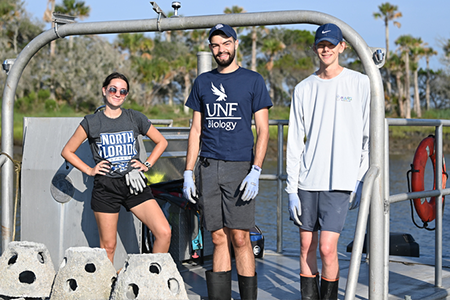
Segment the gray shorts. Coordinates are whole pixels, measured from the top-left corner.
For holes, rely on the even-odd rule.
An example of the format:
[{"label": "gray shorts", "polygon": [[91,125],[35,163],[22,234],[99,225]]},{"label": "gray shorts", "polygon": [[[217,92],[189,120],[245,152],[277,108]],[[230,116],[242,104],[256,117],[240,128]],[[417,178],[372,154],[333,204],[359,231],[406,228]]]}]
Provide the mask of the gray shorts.
[{"label": "gray shorts", "polygon": [[200,157],[196,171],[196,182],[199,195],[199,205],[202,210],[205,228],[209,231],[215,231],[225,227],[233,229],[249,229],[255,226],[255,200],[247,201],[243,201],[241,198],[242,193],[239,189],[242,182],[249,172],[251,168],[251,162],[231,161],[225,161]]},{"label": "gray shorts", "polygon": [[302,213],[299,220],[302,222],[301,229],[309,231],[316,231],[320,230],[341,233],[344,226],[349,204],[350,191],[307,191],[299,189],[298,191],[298,195],[301,201],[301,207]]}]

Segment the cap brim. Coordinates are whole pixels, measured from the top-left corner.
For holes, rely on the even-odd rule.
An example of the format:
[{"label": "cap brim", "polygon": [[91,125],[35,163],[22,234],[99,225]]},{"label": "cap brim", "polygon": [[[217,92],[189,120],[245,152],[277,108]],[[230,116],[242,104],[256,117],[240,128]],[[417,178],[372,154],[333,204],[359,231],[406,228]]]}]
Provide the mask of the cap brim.
[{"label": "cap brim", "polygon": [[324,40],[329,42],[336,46],[341,42],[340,40],[333,38],[328,37],[324,37],[322,38],[321,38],[316,41],[315,40],[315,45],[316,45],[322,41],[324,41]]}]

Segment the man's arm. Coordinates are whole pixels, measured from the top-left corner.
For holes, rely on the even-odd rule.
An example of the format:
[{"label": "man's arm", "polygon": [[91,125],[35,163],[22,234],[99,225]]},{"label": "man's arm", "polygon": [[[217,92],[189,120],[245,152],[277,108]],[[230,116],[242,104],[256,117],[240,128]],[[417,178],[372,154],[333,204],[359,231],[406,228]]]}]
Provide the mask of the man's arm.
[{"label": "man's arm", "polygon": [[194,111],[193,116],[192,123],[189,135],[188,142],[188,146],[186,158],[186,165],[185,170],[193,170],[199,153],[200,147],[201,125],[201,113],[197,111]]},{"label": "man's arm", "polygon": [[264,108],[257,111],[254,115],[256,128],[257,138],[255,150],[255,156],[253,164],[259,166],[261,169],[266,154],[269,138],[269,117],[268,108]]}]

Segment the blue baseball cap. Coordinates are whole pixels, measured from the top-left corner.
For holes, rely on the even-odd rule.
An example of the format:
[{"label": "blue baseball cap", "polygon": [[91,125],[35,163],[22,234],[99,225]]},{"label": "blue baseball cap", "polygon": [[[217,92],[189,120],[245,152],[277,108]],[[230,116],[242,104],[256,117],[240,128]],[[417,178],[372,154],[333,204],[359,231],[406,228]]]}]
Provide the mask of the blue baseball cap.
[{"label": "blue baseball cap", "polygon": [[217,24],[210,30],[209,37],[209,42],[214,34],[215,36],[217,32],[220,31],[228,37],[232,37],[236,40],[237,40],[237,36],[235,31],[231,26],[224,24]]},{"label": "blue baseball cap", "polygon": [[316,32],[315,37],[315,44],[313,45],[317,45],[320,42],[325,40],[328,41],[334,45],[338,45],[343,39],[342,33],[339,27],[334,24],[330,23],[328,23],[319,27]]}]

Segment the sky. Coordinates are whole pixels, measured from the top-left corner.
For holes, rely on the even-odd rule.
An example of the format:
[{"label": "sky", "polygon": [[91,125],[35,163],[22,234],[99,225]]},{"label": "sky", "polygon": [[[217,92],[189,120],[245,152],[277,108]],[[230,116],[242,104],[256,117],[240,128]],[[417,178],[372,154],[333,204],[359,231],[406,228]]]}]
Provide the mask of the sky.
[{"label": "sky", "polygon": [[[390,50],[394,51],[397,47],[394,42],[399,36],[409,34],[416,38],[420,38],[439,54],[431,58],[430,67],[435,70],[445,68],[439,61],[443,56],[442,43],[450,38],[450,26],[448,26],[448,13],[450,9],[450,0],[394,0],[390,1],[344,0],[339,1],[323,0],[316,1],[294,0],[248,0],[230,1],[198,0],[181,0],[181,7],[178,13],[183,16],[199,16],[223,14],[225,7],[231,7],[235,5],[243,7],[246,12],[261,12],[295,10],[310,10],[325,13],[335,17],[351,26],[366,42],[371,47],[385,47],[385,30],[384,21],[373,17],[373,12],[379,12],[378,6],[386,2],[396,6],[403,16],[396,20],[402,24],[400,28],[395,27],[391,21],[389,25]],[[158,16],[153,10],[150,1],[144,0],[84,0],[86,5],[91,7],[90,17],[77,22],[92,22],[126,20],[147,19],[153,19]],[[47,7],[47,0],[25,0],[27,11],[37,19],[42,20],[44,12]],[[166,13],[172,11],[172,0],[156,0],[157,5]],[[289,28],[316,31],[317,25],[283,25]],[[105,35],[111,42],[115,35]],[[421,67],[425,68],[425,58],[420,63]],[[56,4],[61,4],[63,0],[56,0]],[[48,23],[46,29],[51,28]]]}]

